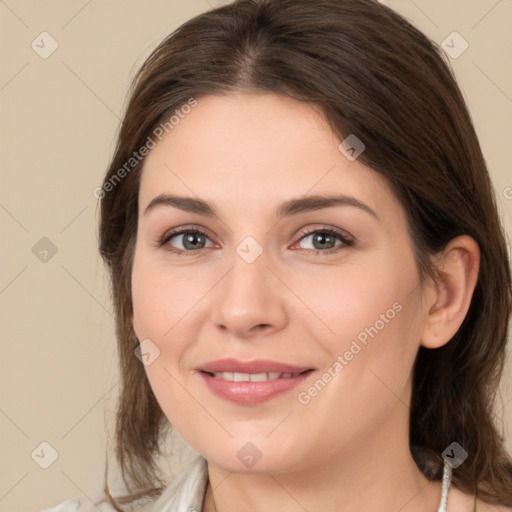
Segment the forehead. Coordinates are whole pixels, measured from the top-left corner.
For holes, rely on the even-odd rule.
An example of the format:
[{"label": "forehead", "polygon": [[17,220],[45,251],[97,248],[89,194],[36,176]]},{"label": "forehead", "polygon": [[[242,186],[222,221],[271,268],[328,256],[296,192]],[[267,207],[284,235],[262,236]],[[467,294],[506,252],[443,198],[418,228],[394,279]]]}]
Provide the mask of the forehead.
[{"label": "forehead", "polygon": [[333,193],[350,194],[365,202],[373,209],[396,214],[397,202],[383,177],[358,161],[350,161],[338,148],[340,141],[319,111],[310,105],[286,97],[273,94],[255,94],[240,93],[228,95],[212,95],[197,100],[197,104],[170,129],[150,152],[144,164],[139,194],[141,210],[159,193],[173,193],[198,197],[214,203],[228,199],[246,207],[269,208],[285,199],[312,194]]}]

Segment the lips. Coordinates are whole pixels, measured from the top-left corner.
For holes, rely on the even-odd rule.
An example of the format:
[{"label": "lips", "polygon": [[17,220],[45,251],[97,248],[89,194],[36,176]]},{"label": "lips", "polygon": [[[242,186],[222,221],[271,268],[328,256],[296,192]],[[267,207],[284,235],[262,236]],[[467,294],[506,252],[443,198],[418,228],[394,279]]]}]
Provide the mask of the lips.
[{"label": "lips", "polygon": [[235,403],[245,405],[252,405],[261,403],[292,389],[315,371],[310,367],[300,367],[269,360],[262,360],[247,362],[230,359],[223,359],[208,363],[196,369],[210,390],[216,395]]}]

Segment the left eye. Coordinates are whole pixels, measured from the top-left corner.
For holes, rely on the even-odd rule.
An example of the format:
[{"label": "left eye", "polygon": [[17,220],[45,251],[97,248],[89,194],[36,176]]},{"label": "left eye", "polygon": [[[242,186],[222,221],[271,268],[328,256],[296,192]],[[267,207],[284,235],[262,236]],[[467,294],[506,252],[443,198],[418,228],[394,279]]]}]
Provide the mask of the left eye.
[{"label": "left eye", "polygon": [[[309,247],[305,247],[308,249],[318,252],[324,252],[328,253],[331,252],[341,245],[342,246],[351,246],[353,242],[335,230],[323,228],[311,231],[303,236],[299,241],[299,243],[310,238]],[[340,243],[336,244],[336,240],[340,240]]]}]

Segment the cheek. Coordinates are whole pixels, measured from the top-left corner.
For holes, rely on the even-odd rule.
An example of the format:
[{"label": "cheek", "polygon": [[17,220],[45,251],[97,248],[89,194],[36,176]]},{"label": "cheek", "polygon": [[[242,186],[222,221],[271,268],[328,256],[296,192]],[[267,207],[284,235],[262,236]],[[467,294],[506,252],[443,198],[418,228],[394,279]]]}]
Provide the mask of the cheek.
[{"label": "cheek", "polygon": [[[217,273],[212,276],[212,271],[176,267],[170,268],[141,251],[135,254],[132,276],[133,326],[139,341],[149,339],[158,355],[150,365],[145,366],[146,374],[156,397],[170,422],[177,426],[191,414],[197,414],[189,395],[185,390],[190,384],[191,373],[190,368],[189,353],[199,340],[199,326],[205,318],[206,296],[218,279]],[[176,410],[181,411],[178,416],[173,415]]]},{"label": "cheek", "polygon": [[352,340],[358,340],[363,346],[371,340],[382,338],[387,338],[389,342],[394,339],[405,316],[409,316],[411,298],[415,296],[416,275],[412,266],[399,269],[392,265],[387,265],[383,262],[376,261],[372,264],[361,264],[349,266],[333,271],[333,269],[323,277],[321,273],[316,273],[314,281],[309,282],[310,286],[302,286],[300,292],[309,306],[324,321],[324,325],[330,332],[323,336],[323,340],[334,349],[339,350],[348,349]]},{"label": "cheek", "polygon": [[165,341],[176,337],[176,332],[182,329],[185,324],[190,321],[190,314],[196,310],[195,306],[201,298],[208,290],[207,280],[194,270],[194,278],[191,278],[191,271],[185,268],[179,269],[169,269],[145,257],[135,254],[132,276],[132,292],[134,327],[138,338],[149,338],[164,350]]},{"label": "cheek", "polygon": [[169,290],[165,285],[164,279],[158,279],[149,272],[142,268],[137,268],[134,264],[134,270],[132,276],[132,297],[133,305],[134,327],[139,338],[152,338],[157,344],[167,330],[171,327],[170,323],[172,319],[175,304],[170,301]]},{"label": "cheek", "polygon": [[[187,350],[186,334],[192,328],[194,315],[190,314],[193,304],[197,302],[201,292],[197,287],[191,286],[191,278],[184,273],[166,270],[144,255],[136,252],[132,272],[133,325],[137,337],[140,341],[149,339],[156,347],[153,352],[159,353],[145,369],[151,387],[156,398],[169,422],[181,433],[190,430],[187,418],[196,417],[199,409],[186,390],[189,376],[183,374],[180,370],[180,364]],[[200,436],[208,437],[208,431],[202,432],[199,426],[194,433]],[[185,438],[186,441],[198,442]],[[204,424],[208,424],[205,418]]]},{"label": "cheek", "polygon": [[[330,440],[343,432],[344,439],[348,442],[362,433],[374,431],[376,425],[382,425],[397,405],[401,408],[400,399],[404,404],[408,403],[409,384],[412,368],[419,344],[419,327],[417,302],[419,291],[414,289],[414,272],[408,276],[403,274],[373,275],[367,273],[365,278],[358,279],[358,287],[352,288],[355,292],[330,303],[330,316],[325,317],[335,333],[316,338],[328,354],[325,365],[319,377],[322,382],[317,381],[309,388],[299,389],[298,402],[303,405],[310,418],[315,418],[312,430],[318,429],[318,435]],[[346,283],[348,291],[353,284]],[[338,292],[332,289],[333,296]]]},{"label": "cheek", "polygon": [[[308,297],[318,312],[323,306],[321,316],[330,331],[318,338],[329,356],[327,361],[332,373],[342,376],[333,387],[341,393],[343,389],[358,389],[358,393],[366,393],[369,398],[390,392],[400,394],[409,378],[420,341],[421,324],[420,291],[415,264],[412,257],[400,260],[393,258],[347,269],[338,275],[337,279],[325,284],[325,292],[320,299],[317,295],[318,289]],[[337,360],[340,364],[334,367]]]}]

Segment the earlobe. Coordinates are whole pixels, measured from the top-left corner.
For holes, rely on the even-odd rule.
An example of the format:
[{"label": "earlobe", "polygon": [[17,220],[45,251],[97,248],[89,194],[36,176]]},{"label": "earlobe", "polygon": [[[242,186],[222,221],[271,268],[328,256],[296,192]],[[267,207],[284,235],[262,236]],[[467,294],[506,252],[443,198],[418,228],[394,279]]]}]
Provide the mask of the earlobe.
[{"label": "earlobe", "polygon": [[436,273],[438,278],[435,284],[435,290],[429,303],[425,305],[425,314],[421,339],[421,345],[427,348],[438,348],[449,342],[459,329],[468,311],[477,281],[480,263],[480,250],[475,240],[467,235],[462,235],[453,239],[439,255],[436,260]]}]

